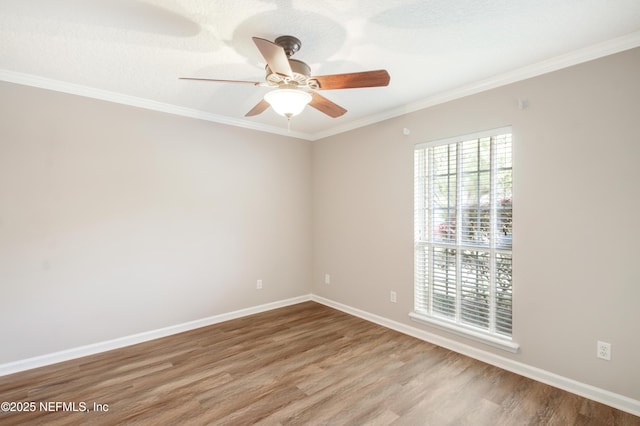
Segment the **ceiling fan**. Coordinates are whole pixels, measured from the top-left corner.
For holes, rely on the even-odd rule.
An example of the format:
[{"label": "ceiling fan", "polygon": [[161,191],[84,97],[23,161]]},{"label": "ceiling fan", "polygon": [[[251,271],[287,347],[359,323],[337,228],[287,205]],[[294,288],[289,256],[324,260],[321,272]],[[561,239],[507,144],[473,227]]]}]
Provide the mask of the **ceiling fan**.
[{"label": "ceiling fan", "polygon": [[278,88],[267,93],[263,99],[248,112],[244,116],[254,116],[263,112],[271,106],[277,113],[284,116],[288,119],[300,113],[307,104],[325,114],[333,118],[339,117],[346,113],[346,109],[317,93],[316,90],[329,90],[387,86],[391,78],[386,70],[379,70],[319,76],[311,76],[311,69],[305,62],[290,58],[301,48],[301,41],[293,36],[285,35],[276,38],[274,42],[256,37],[251,38],[266,61],[266,77],[264,82],[183,77],[180,79],[232,83],[252,84],[257,86]]}]

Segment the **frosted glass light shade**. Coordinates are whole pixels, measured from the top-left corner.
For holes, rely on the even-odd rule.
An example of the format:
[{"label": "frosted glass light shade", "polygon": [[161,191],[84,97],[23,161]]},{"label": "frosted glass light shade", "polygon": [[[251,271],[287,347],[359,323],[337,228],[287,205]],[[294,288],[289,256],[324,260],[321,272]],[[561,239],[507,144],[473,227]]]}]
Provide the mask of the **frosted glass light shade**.
[{"label": "frosted glass light shade", "polygon": [[298,115],[311,100],[312,98],[310,94],[302,90],[288,89],[278,89],[268,93],[264,96],[264,100],[269,103],[277,114],[290,118],[293,116]]}]

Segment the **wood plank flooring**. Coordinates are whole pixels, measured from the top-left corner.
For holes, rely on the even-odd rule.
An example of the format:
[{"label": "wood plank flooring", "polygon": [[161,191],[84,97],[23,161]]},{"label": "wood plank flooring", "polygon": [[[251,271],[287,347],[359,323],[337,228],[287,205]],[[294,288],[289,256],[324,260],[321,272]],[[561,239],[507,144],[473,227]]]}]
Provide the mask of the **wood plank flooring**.
[{"label": "wood plank flooring", "polygon": [[0,378],[0,401],[32,401],[36,403],[34,412],[0,413],[0,425],[148,424],[213,425],[603,425],[640,425],[640,418],[514,374],[315,303],[307,302],[120,349]]}]

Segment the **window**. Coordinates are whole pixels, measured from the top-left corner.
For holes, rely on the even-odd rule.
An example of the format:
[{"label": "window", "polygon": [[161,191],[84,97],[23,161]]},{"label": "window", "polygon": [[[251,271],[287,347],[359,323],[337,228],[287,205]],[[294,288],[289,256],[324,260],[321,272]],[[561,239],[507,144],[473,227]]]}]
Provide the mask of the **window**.
[{"label": "window", "polygon": [[411,316],[418,321],[425,321],[512,351],[517,351],[517,345],[511,343],[512,319],[512,140],[510,127],[450,140],[417,145],[415,149],[415,310]]}]

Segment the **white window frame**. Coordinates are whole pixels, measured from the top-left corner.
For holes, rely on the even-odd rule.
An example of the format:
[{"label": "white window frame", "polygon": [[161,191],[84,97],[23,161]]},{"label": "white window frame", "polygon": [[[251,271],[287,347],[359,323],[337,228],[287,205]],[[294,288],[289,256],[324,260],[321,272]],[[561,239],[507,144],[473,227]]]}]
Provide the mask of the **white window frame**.
[{"label": "white window frame", "polygon": [[[430,202],[425,195],[417,193],[419,186],[417,180],[422,178],[427,183],[432,176],[420,177],[417,167],[413,174],[416,181],[414,200],[416,204],[416,230],[414,240],[414,249],[416,253],[416,263],[414,275],[415,284],[414,311],[409,314],[410,318],[417,322],[427,324],[467,338],[487,344],[491,346],[515,353],[519,350],[519,345],[513,341],[512,336],[496,333],[493,318],[490,319],[488,329],[477,327],[464,322],[460,318],[461,280],[458,266],[457,271],[456,312],[454,317],[441,316],[432,310],[431,298],[433,281],[433,270],[429,272],[429,277],[423,279],[418,272],[418,251],[427,248],[431,254],[428,259],[433,255],[433,248],[442,246],[433,239],[433,230],[427,230],[427,235],[419,235],[418,228],[418,202]],[[433,147],[454,144],[459,147],[462,142],[487,138],[493,138],[501,135],[510,134],[513,142],[512,130],[510,126],[426,143],[416,144],[414,153]],[[494,200],[491,199],[491,243],[487,246],[483,246],[481,250],[490,252],[491,266],[498,253],[513,255],[511,248],[498,247],[495,236],[498,232],[494,229],[497,225]],[[495,152],[492,148],[490,169],[491,181],[491,192],[493,195],[495,184],[495,169],[494,160]],[[492,311],[492,316],[495,296],[495,272],[492,267],[491,275],[490,292]],[[456,254],[467,247],[461,240],[461,232],[457,232],[456,243],[450,247],[457,249]],[[457,159],[456,178],[459,186],[461,172],[459,159]],[[457,216],[461,215],[460,198],[456,203]],[[426,218],[427,228],[433,228],[434,223]],[[428,287],[426,301],[425,299],[425,280]],[[457,197],[461,197],[462,190],[458,192]],[[461,223],[460,216],[456,223]],[[457,260],[459,266],[461,260]]]}]

